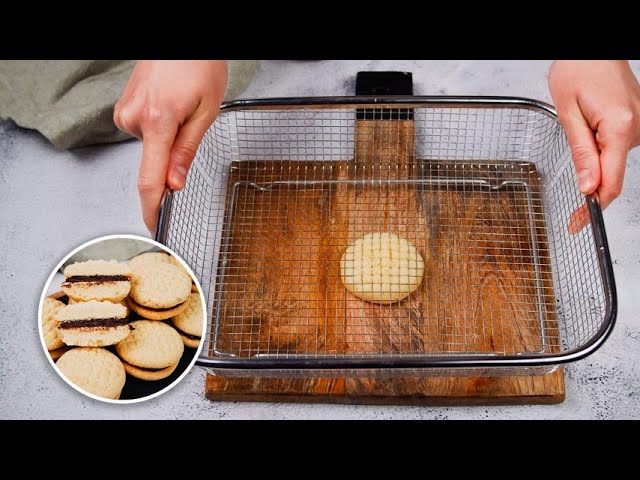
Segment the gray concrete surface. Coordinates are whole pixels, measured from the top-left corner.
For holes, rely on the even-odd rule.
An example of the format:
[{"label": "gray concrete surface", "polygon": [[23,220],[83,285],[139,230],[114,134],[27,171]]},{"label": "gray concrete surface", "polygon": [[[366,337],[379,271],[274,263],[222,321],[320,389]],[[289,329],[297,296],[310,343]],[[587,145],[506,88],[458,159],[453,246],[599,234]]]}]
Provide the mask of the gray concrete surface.
[{"label": "gray concrete surface", "polygon": [[[213,403],[203,398],[204,372],[196,367],[176,388],[159,398],[141,404],[122,406],[104,404],[84,397],[66,385],[51,368],[42,352],[37,331],[37,306],[44,283],[57,262],[75,246],[104,234],[130,233],[147,235],[140,217],[136,187],[136,177],[141,147],[138,142],[82,149],[71,152],[56,151],[39,134],[18,128],[9,122],[0,122],[0,326],[0,418],[215,418],[414,419],[515,418],[640,418],[640,191],[640,150],[630,155],[623,196],[605,212],[619,294],[619,323],[606,345],[594,355],[567,368],[567,400],[558,406],[481,407],[441,408],[270,404],[264,403]],[[456,61],[452,62],[382,61],[342,61],[302,62],[262,61],[256,78],[244,97],[350,94],[354,89],[354,74],[359,70],[399,69],[413,71],[416,94],[472,94],[517,95],[549,100],[545,78],[549,61]],[[640,61],[632,62],[636,73],[640,75]]]}]

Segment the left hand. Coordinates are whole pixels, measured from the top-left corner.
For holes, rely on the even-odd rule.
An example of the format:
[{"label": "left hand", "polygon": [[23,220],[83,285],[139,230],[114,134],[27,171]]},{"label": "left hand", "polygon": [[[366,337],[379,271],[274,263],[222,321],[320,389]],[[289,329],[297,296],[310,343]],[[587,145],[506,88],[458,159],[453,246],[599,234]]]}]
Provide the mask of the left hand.
[{"label": "left hand", "polygon": [[[606,208],[622,191],[627,155],[630,149],[640,144],[640,86],[627,61],[555,61],[549,72],[549,86],[561,123],[565,130],[576,169],[581,193],[587,195],[597,191],[602,209]],[[584,206],[572,214],[569,230],[575,234],[588,223],[588,212]]]}]

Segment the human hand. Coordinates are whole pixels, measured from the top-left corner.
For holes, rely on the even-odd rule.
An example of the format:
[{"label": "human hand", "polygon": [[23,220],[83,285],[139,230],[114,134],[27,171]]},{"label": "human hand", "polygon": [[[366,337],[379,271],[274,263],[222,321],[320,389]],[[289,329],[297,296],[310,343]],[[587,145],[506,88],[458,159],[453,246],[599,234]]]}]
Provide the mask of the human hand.
[{"label": "human hand", "polygon": [[150,232],[154,234],[161,200],[166,187],[177,191],[183,188],[187,173],[203,136],[217,115],[225,92],[227,80],[227,65],[221,60],[203,61],[138,61],[119,100],[115,106],[114,121],[117,127],[135,136],[144,142],[138,180],[138,187],[144,221]]},{"label": "human hand", "polygon": [[[555,61],[551,67],[548,80],[550,91],[557,109],[559,119],[565,130],[577,173],[580,191],[586,195],[597,191],[602,209],[606,208],[622,191],[627,155],[630,149],[640,144],[640,86],[627,61]],[[577,234],[589,221],[589,214],[585,204],[573,213],[569,223],[569,231]]]}]

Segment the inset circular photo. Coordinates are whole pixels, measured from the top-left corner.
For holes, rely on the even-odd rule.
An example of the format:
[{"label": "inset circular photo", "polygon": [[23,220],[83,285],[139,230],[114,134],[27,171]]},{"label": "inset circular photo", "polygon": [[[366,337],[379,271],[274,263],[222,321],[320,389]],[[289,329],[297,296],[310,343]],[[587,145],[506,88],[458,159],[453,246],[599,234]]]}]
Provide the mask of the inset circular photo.
[{"label": "inset circular photo", "polygon": [[84,244],[69,253],[55,268],[44,287],[39,307],[39,332],[44,350],[55,371],[70,385],[87,396],[112,403],[132,403],[154,398],[176,385],[192,368],[201,349],[206,327],[205,300],[199,283],[186,263],[168,248],[152,240],[132,235],[113,235],[99,238]]}]

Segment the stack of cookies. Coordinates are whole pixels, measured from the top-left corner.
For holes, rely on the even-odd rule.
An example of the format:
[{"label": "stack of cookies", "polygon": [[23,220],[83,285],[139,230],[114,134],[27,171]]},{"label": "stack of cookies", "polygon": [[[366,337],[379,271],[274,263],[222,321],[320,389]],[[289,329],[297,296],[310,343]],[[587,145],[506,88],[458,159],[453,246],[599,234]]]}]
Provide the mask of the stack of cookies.
[{"label": "stack of cookies", "polygon": [[197,348],[200,344],[203,322],[203,308],[200,296],[189,274],[175,258],[163,252],[148,252],[138,256],[125,263],[103,260],[94,260],[70,265],[64,271],[65,279],[61,286],[68,299],[67,304],[52,298],[45,298],[41,319],[44,343],[60,371],[67,379],[84,390],[102,398],[118,399],[126,382],[127,375],[146,381],[156,381],[166,378],[176,370],[186,347]]}]

